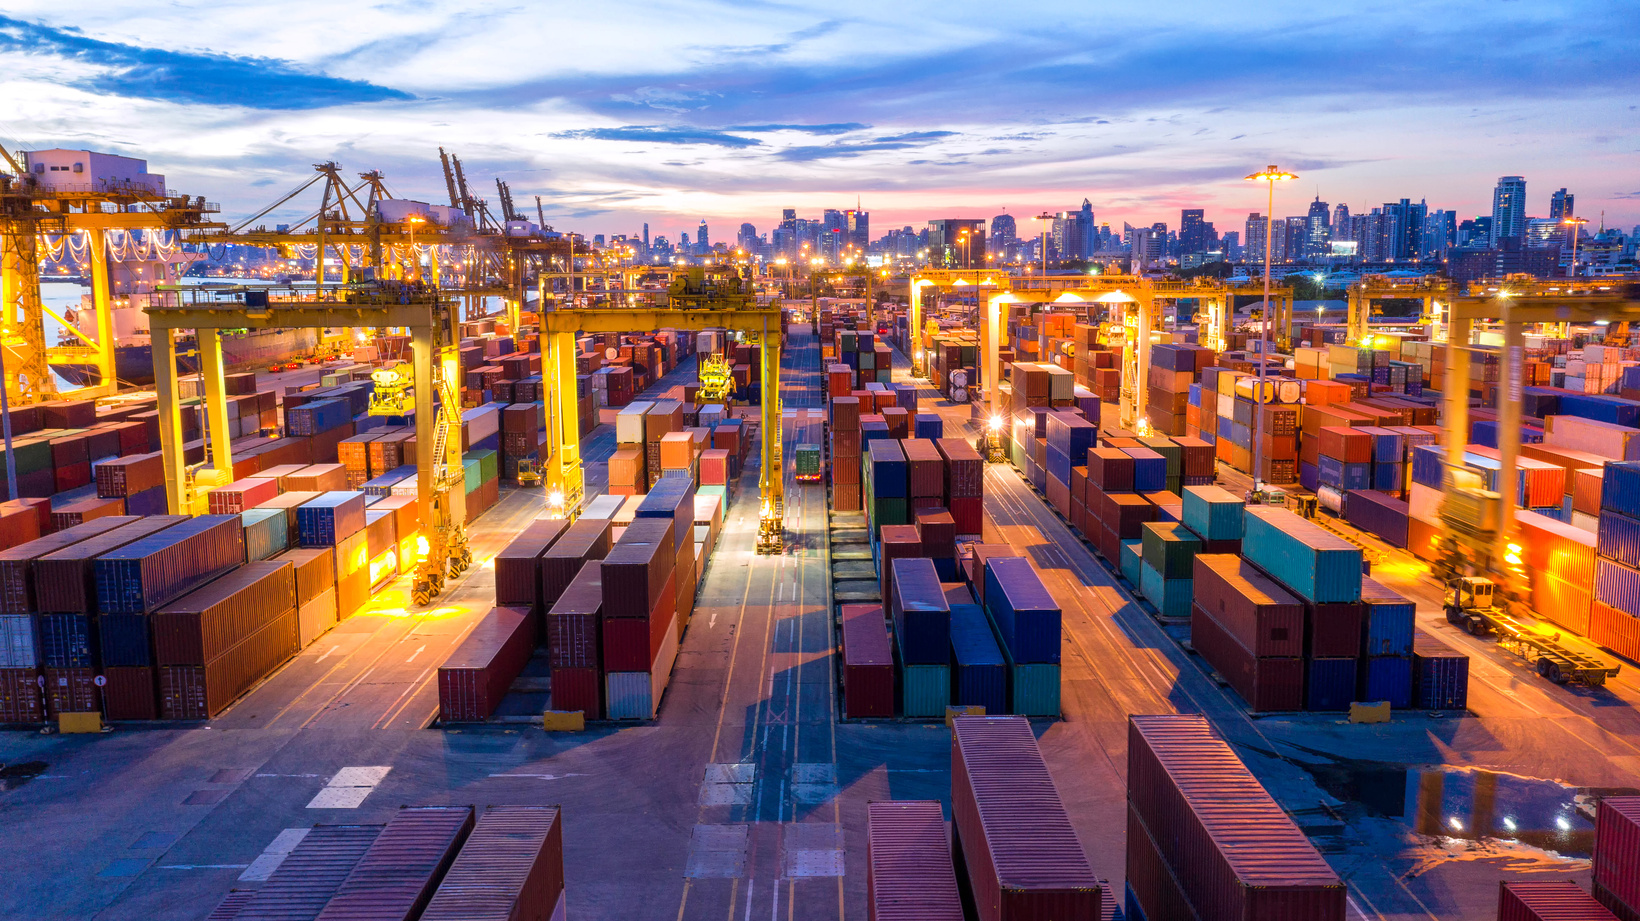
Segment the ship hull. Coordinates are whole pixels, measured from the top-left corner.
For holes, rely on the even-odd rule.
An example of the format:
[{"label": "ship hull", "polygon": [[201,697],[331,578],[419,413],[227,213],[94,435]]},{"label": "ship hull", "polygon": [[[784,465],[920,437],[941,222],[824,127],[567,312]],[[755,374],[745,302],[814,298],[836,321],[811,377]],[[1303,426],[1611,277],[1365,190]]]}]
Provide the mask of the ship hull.
[{"label": "ship hull", "polygon": [[[242,335],[223,335],[222,340],[225,373],[262,370],[276,363],[311,354],[318,341],[318,331],[310,329],[255,330]],[[129,344],[115,346],[115,373],[121,384],[144,386],[154,384],[153,348],[148,344]],[[53,365],[55,372],[72,386],[86,386],[101,381],[96,365],[84,364]],[[192,374],[200,371],[195,343],[179,341],[177,363],[178,374]]]}]

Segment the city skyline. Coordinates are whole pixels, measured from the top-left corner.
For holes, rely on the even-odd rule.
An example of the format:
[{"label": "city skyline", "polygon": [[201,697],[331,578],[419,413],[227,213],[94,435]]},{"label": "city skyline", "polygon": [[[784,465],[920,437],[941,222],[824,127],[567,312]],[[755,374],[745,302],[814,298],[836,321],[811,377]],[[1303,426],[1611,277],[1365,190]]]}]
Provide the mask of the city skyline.
[{"label": "city skyline", "polygon": [[[1495,177],[1521,174],[1543,186],[1576,188],[1580,217],[1627,227],[1640,221],[1632,164],[1634,137],[1627,86],[1638,41],[1615,9],[1587,3],[1535,8],[1488,5],[1430,15],[1420,7],[1383,7],[1370,22],[1276,6],[1253,24],[1232,11],[1200,6],[1161,15],[1043,6],[1023,25],[977,10],[841,6],[827,18],[778,7],[747,18],[728,6],[657,7],[631,29],[613,29],[596,10],[562,10],[548,23],[523,11],[481,5],[457,14],[412,7],[341,11],[299,1],[248,34],[235,7],[153,8],[135,16],[72,12],[29,0],[0,17],[0,51],[14,103],[0,132],[8,146],[92,148],[146,158],[179,189],[223,203],[225,214],[250,214],[311,175],[311,163],[335,158],[349,171],[381,169],[397,195],[439,201],[438,145],[451,147],[485,186],[498,174],[523,201],[542,194],[548,222],[589,234],[632,233],[641,223],[687,229],[702,218],[727,228],[793,207],[812,214],[860,196],[884,228],[948,217],[1028,216],[1091,199],[1097,209],[1141,226],[1199,206],[1220,226],[1261,199],[1240,177],[1272,161],[1302,176],[1278,196],[1278,214],[1314,198],[1358,204],[1421,197],[1465,215],[1489,214]],[[566,28],[589,39],[551,55],[507,56],[509,47],[557,46]]]}]

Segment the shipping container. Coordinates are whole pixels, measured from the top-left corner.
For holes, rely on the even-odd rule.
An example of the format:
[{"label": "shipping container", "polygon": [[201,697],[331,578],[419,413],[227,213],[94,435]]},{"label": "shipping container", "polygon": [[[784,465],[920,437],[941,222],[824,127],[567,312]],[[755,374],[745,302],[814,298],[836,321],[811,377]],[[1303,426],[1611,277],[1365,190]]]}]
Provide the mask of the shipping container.
[{"label": "shipping container", "polygon": [[[1298,921],[1344,921],[1347,896],[1346,887],[1280,805],[1265,790],[1202,716],[1133,716],[1129,718],[1128,763],[1128,799],[1140,826],[1150,831],[1163,863],[1172,870],[1183,896],[1201,921],[1256,921],[1260,919],[1292,919]],[[1161,906],[1142,905],[1146,918],[1175,917],[1160,913]]]},{"label": "shipping container", "polygon": [[890,593],[890,610],[903,662],[908,665],[946,665],[950,655],[950,613],[933,560],[926,558],[903,558],[892,561]]},{"label": "shipping container", "polygon": [[564,532],[570,522],[562,518],[538,518],[527,524],[495,558],[496,605],[500,607],[519,607],[531,610],[534,617],[547,606],[542,597],[542,584],[540,570],[540,558]]},{"label": "shipping container", "polygon": [[148,666],[136,667],[113,666],[105,664],[103,668],[104,685],[102,689],[105,715],[109,721],[154,720],[160,718],[154,669]]},{"label": "shipping container", "polygon": [[1414,706],[1423,709],[1461,710],[1466,708],[1469,667],[1468,657],[1422,631],[1416,631],[1413,656],[1414,680]]},{"label": "shipping container", "polygon": [[317,918],[384,829],[379,825],[314,825],[234,917],[235,921],[286,921],[290,918]]},{"label": "shipping container", "polygon": [[601,561],[606,557],[612,545],[613,528],[610,519],[583,516],[567,528],[563,534],[541,556],[539,564],[542,582],[542,605],[550,609],[589,561]]},{"label": "shipping container", "polygon": [[840,605],[843,664],[843,705],[845,718],[892,718],[895,714],[895,685],[894,658],[883,609],[880,605],[862,604]]},{"label": "shipping container", "polygon": [[426,907],[438,883],[450,867],[475,824],[471,806],[422,806],[400,808],[370,845],[318,915],[316,921],[414,921]]},{"label": "shipping container", "polygon": [[1244,501],[1221,487],[1210,485],[1184,487],[1182,495],[1182,523],[1206,541],[1240,540],[1242,536]]},{"label": "shipping container", "polygon": [[445,722],[480,721],[488,718],[526,665],[535,646],[536,621],[527,608],[494,607],[486,614],[438,669],[440,717]]},{"label": "shipping container", "polygon": [[238,515],[208,515],[188,520],[104,554],[94,561],[93,570],[96,582],[98,610],[103,613],[149,613],[243,563],[244,549],[241,523]]},{"label": "shipping container", "polygon": [[1366,702],[1388,702],[1394,710],[1409,708],[1412,704],[1413,683],[1412,678],[1412,660],[1410,656],[1369,656],[1358,660],[1358,689],[1355,699]]},{"label": "shipping container", "polygon": [[1408,656],[1412,655],[1416,615],[1416,604],[1373,579],[1363,577],[1362,592],[1364,615],[1364,631],[1361,652],[1367,656]]},{"label": "shipping container", "polygon": [[937,801],[896,801],[868,803],[867,856],[868,921],[964,921],[963,908],[953,863],[953,853],[941,804]]},{"label": "shipping container", "polygon": [[226,652],[202,666],[189,665],[157,667],[161,716],[165,719],[214,719],[244,692],[298,651],[298,629],[297,610],[290,609]]},{"label": "shipping container", "polygon": [[1555,880],[1535,880],[1501,881],[1497,916],[1497,921],[1617,921],[1617,917],[1575,882],[1568,879]]},{"label": "shipping container", "polygon": [[1253,712],[1294,711],[1303,709],[1305,666],[1304,659],[1294,656],[1279,657],[1256,656],[1217,619],[1208,613],[1199,603],[1192,607],[1191,646],[1213,670],[1231,686]]},{"label": "shipping container", "polygon": [[1353,602],[1359,601],[1363,554],[1360,549],[1288,510],[1270,507],[1249,507],[1244,514],[1243,552],[1246,557],[1289,589],[1312,603]]},{"label": "shipping container", "polygon": [[295,568],[289,561],[268,560],[249,564],[193,592],[158,608],[151,617],[156,665],[206,665],[273,620],[296,608]]},{"label": "shipping container", "polygon": [[1061,609],[1043,584],[1029,560],[1018,557],[1002,557],[987,561],[985,568],[985,606],[997,629],[1001,642],[1007,646],[1014,662],[1022,664],[1059,663],[1061,654]]},{"label": "shipping container", "polygon": [[600,620],[603,601],[601,564],[596,560],[587,562],[546,614],[546,641],[549,665],[555,670],[562,668],[598,668],[601,661],[599,653]]},{"label": "shipping container", "polygon": [[654,609],[669,581],[675,561],[675,542],[673,536],[673,521],[669,518],[644,518],[633,521],[603,561],[604,616],[609,617],[645,617]]},{"label": "shipping container", "polygon": [[981,706],[986,714],[1001,714],[1007,712],[1008,667],[984,610],[976,604],[958,603],[951,605],[952,682],[951,702],[959,707]]},{"label": "shipping container", "polygon": [[365,528],[366,493],[357,491],[336,491],[322,494],[297,508],[297,522],[299,542],[304,547],[333,546]]},{"label": "shipping container", "polygon": [[1627,920],[1640,913],[1640,796],[1609,796],[1600,798],[1596,815],[1596,838],[1593,851],[1592,876],[1595,893],[1607,907]]},{"label": "shipping container", "polygon": [[1099,918],[1101,891],[1044,761],[1029,722],[1022,717],[959,717],[953,721],[952,756],[952,805],[953,823],[980,920],[989,921],[1012,919]]},{"label": "shipping container", "polygon": [[1194,558],[1193,571],[1194,603],[1252,656],[1296,658],[1304,653],[1304,608],[1302,602],[1245,560],[1232,555],[1202,554]]},{"label": "shipping container", "polygon": [[0,614],[20,614],[48,610],[39,606],[34,589],[34,565],[36,560],[140,520],[132,516],[110,516],[76,525],[4,550],[0,550]]}]

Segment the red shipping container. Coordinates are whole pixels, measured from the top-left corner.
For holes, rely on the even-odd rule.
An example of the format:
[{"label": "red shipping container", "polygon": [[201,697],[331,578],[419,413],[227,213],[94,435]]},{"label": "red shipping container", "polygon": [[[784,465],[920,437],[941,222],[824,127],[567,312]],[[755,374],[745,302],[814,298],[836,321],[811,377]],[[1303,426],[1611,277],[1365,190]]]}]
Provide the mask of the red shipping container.
[{"label": "red shipping container", "polygon": [[245,691],[298,651],[298,622],[296,609],[292,608],[222,655],[203,666],[193,665],[158,667],[161,717],[165,719],[205,719],[217,716]]},{"label": "red shipping container", "polygon": [[[1347,889],[1282,807],[1276,803],[1202,716],[1133,716],[1129,717],[1128,798],[1142,826],[1150,830],[1165,864],[1171,868],[1200,921],[1343,921]],[[1157,906],[1142,906],[1147,916],[1158,917]]]},{"label": "red shipping container", "polygon": [[1070,506],[1070,490],[1069,485],[1060,481],[1050,473],[1046,477],[1046,495],[1049,505],[1057,511],[1062,516],[1068,518]]},{"label": "red shipping container", "polygon": [[865,718],[892,718],[895,714],[894,662],[883,609],[880,605],[851,604],[841,606],[844,667],[843,687],[845,716],[852,719]]},{"label": "red shipping container", "polygon": [[301,468],[299,471],[283,477],[281,481],[281,491],[314,491],[318,492],[343,491],[349,488],[346,467],[339,463],[316,463]]},{"label": "red shipping container", "polygon": [[[674,568],[668,575],[664,591],[647,616],[642,618],[603,616],[601,624],[603,668],[605,672],[640,672],[649,670],[666,641],[666,634],[672,627],[676,612],[676,572]],[[611,577],[607,571],[602,576],[606,580]]]},{"label": "red shipping container", "polygon": [[963,921],[964,915],[953,863],[953,854],[940,801],[896,801],[868,803],[867,879],[868,921]]},{"label": "red shipping container", "polygon": [[981,921],[1041,918],[1095,918],[1100,916],[1101,891],[1042,757],[1028,720],[1022,717],[959,717],[953,721],[952,762],[952,812],[954,825]]},{"label": "red shipping container", "polygon": [[562,824],[558,807],[492,806],[483,811],[419,921],[535,921],[548,918],[564,889]]},{"label": "red shipping container", "polygon": [[901,442],[907,462],[908,498],[928,497],[941,498],[945,491],[945,474],[943,457],[933,441],[928,439],[907,439]]},{"label": "red shipping container", "polygon": [[103,671],[105,682],[103,690],[106,717],[110,720],[154,720],[159,718],[158,696],[153,667],[105,667]]},{"label": "red shipping container", "polygon": [[162,454],[157,453],[137,454],[101,461],[94,466],[93,471],[99,497],[108,498],[123,498],[163,484],[164,470]]},{"label": "red shipping container", "polygon": [[277,867],[272,875],[233,917],[237,921],[272,921],[276,919],[315,918],[337,892],[381,833],[382,825],[314,825]]},{"label": "red shipping container", "polygon": [[1144,825],[1130,804],[1127,811],[1126,855],[1125,876],[1130,897],[1138,903],[1148,915],[1168,919],[1191,919],[1197,916],[1180,887],[1179,881],[1163,859],[1151,834]]},{"label": "red shipping container", "polygon": [[37,723],[45,720],[39,671],[35,668],[0,668],[0,723]]},{"label": "red shipping container", "polygon": [[156,665],[203,665],[222,655],[296,606],[295,566],[291,561],[267,560],[247,564],[158,609],[150,618]]},{"label": "red shipping container", "polygon": [[597,667],[554,667],[551,671],[551,707],[558,711],[580,711],[588,721],[602,719],[604,713],[602,703],[603,681]]},{"label": "red shipping container", "polygon": [[468,806],[424,806],[398,809],[317,915],[317,921],[406,921],[419,915],[431,898],[438,881],[453,861],[474,825],[473,810]]},{"label": "red shipping container", "polygon": [[1354,658],[1360,654],[1366,612],[1364,605],[1356,603],[1335,603],[1313,604],[1304,601],[1306,613],[1306,656],[1321,658]]},{"label": "red shipping container", "polygon": [[20,614],[52,610],[38,607],[35,594],[34,562],[40,558],[138,520],[130,515],[102,518],[71,527],[0,551],[0,613]]},{"label": "red shipping container", "polygon": [[952,515],[957,535],[979,535],[983,533],[984,514],[982,497],[978,496],[954,497],[949,499],[949,511]]},{"label": "red shipping container", "polygon": [[90,461],[92,457],[90,450],[90,439],[87,433],[78,433],[49,439],[49,447],[53,466],[58,468]]},{"label": "red shipping container", "polygon": [[[672,518],[644,518],[633,521],[603,561],[604,616],[609,617],[644,617],[654,610],[668,584],[675,558]],[[644,671],[646,666],[639,666],[631,671]]]},{"label": "red shipping container", "polygon": [[480,721],[489,717],[527,663],[535,646],[536,622],[527,609],[502,607],[491,609],[439,668],[438,680],[441,721]]},{"label": "red shipping container", "polygon": [[1193,563],[1194,603],[1252,657],[1301,657],[1304,653],[1304,609],[1302,601],[1261,572],[1252,564],[1237,556],[1199,553]]},{"label": "red shipping container", "polygon": [[602,603],[601,565],[595,560],[586,563],[546,615],[546,633],[549,665],[553,668],[597,668],[600,662],[599,649],[600,623]]},{"label": "red shipping container", "polygon": [[956,536],[957,532],[953,516],[942,506],[916,510],[916,529],[921,538],[922,555],[935,559],[956,559]]},{"label": "red shipping container", "polygon": [[[1592,865],[1595,893],[1606,906],[1627,921],[1640,914],[1640,796],[1612,796],[1601,798],[1596,815],[1596,836]],[[1617,616],[1628,617],[1619,611]]]},{"label": "red shipping container", "polygon": [[115,517],[124,517],[125,501],[120,498],[89,498],[58,507],[52,514],[52,531],[59,531],[99,519]]},{"label": "red shipping container", "polygon": [[1329,425],[1318,428],[1320,455],[1337,459],[1346,463],[1370,463],[1373,459],[1373,439],[1371,434],[1347,427]]},{"label": "red shipping container", "polygon": [[945,494],[947,498],[966,497],[978,497],[983,495],[984,462],[977,450],[964,439],[956,438],[942,438],[934,441],[945,462]]},{"label": "red shipping container", "polygon": [[[1198,604],[1192,604],[1191,643],[1196,652],[1233,688],[1252,712],[1287,711],[1303,710],[1304,701],[1304,659],[1297,657],[1256,657]],[[1302,629],[1294,633],[1294,640],[1302,639]]]},{"label": "red shipping container", "polygon": [[730,481],[730,471],[731,467],[730,452],[724,449],[713,448],[702,451],[699,460],[699,485],[728,485]]},{"label": "red shipping container", "polygon": [[540,558],[566,529],[569,523],[566,519],[537,518],[528,524],[495,557],[496,606],[501,607],[519,607],[531,610],[533,616],[539,616],[544,607],[541,591]]},{"label": "red shipping container", "polygon": [[611,547],[612,527],[610,520],[583,518],[570,525],[551,547],[543,553],[540,562],[542,585],[542,604],[550,609],[560,598],[572,581],[576,579],[588,562],[605,559]]},{"label": "red shipping container", "polygon": [[833,482],[833,509],[837,511],[860,511],[862,507],[862,498],[861,487],[859,483]]},{"label": "red shipping container", "polygon": [[[1134,493],[1105,493],[1104,498],[1104,507],[1101,514],[1101,522],[1106,529],[1114,531],[1119,538],[1125,540],[1142,538],[1143,524],[1155,520],[1156,507],[1142,496]],[[1090,501],[1093,495],[1090,470]],[[1120,557],[1109,557],[1113,562]]]},{"label": "red shipping container", "polygon": [[69,464],[55,465],[52,473],[56,492],[64,492],[88,485],[91,481],[91,467],[88,461]]},{"label": "red shipping container", "polygon": [[[1134,459],[1119,448],[1111,447],[1089,448],[1087,459],[1088,483],[1105,493],[1116,493],[1131,492],[1133,488]],[[1093,504],[1090,498],[1088,505],[1093,511]]]},{"label": "red shipping container", "polygon": [[279,482],[273,479],[251,478],[213,489],[207,494],[208,512],[213,515],[238,514],[277,497],[280,492]]},{"label": "red shipping container", "polygon": [[65,712],[101,712],[101,691],[95,683],[95,670],[91,668],[48,668],[43,669],[45,681],[44,689],[46,718],[50,720]]},{"label": "red shipping container", "polygon": [[1497,921],[1617,921],[1616,916],[1574,881],[1565,879],[1550,881],[1501,881]]}]

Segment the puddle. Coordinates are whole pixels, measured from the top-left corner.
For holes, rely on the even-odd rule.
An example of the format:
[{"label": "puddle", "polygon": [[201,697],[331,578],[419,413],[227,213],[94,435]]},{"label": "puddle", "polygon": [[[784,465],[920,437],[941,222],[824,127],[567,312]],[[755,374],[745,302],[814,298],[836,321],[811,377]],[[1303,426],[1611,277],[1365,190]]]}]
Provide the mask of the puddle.
[{"label": "puddle", "polygon": [[1571,858],[1591,858],[1594,840],[1593,806],[1602,795],[1634,795],[1635,789],[1571,787],[1554,781],[1484,770],[1441,766],[1416,766],[1336,758],[1327,763],[1294,762],[1311,774],[1318,786],[1334,797],[1382,817],[1399,821],[1418,835],[1474,841],[1516,842]]},{"label": "puddle", "polygon": [[45,772],[48,766],[47,762],[39,761],[30,761],[0,765],[0,790],[9,790],[17,788],[37,776]]}]

